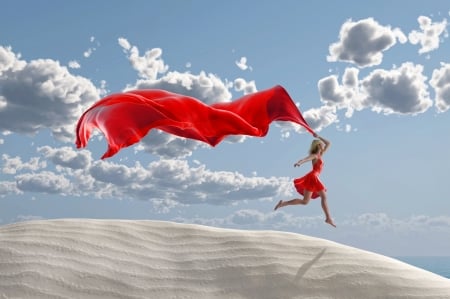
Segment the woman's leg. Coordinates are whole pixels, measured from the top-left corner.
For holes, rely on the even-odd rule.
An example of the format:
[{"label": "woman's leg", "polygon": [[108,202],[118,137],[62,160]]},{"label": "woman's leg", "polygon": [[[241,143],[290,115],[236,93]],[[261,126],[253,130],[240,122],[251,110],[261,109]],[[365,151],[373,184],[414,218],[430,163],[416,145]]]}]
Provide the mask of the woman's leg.
[{"label": "woman's leg", "polygon": [[288,201],[284,201],[280,200],[273,210],[277,210],[279,208],[289,205],[296,205],[300,204],[304,205],[308,204],[311,198],[311,196],[312,192],[308,191],[305,190],[303,199],[293,199]]},{"label": "woman's leg", "polygon": [[336,226],[333,221],[330,214],[327,202],[327,197],[326,192],[322,190],[322,191],[319,192],[319,194],[321,198],[321,205],[326,217],[326,218],[325,222],[335,227],[337,227]]}]

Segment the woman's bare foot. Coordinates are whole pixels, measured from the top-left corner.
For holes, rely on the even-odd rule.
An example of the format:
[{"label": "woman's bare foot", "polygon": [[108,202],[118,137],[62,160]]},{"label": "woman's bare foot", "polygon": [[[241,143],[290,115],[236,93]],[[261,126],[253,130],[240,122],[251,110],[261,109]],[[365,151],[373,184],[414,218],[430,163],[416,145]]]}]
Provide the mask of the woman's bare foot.
[{"label": "woman's bare foot", "polygon": [[327,223],[333,226],[333,227],[337,227],[336,226],[331,218],[328,218],[324,221]]},{"label": "woman's bare foot", "polygon": [[284,201],[280,200],[277,205],[276,205],[274,209],[275,211],[279,208],[280,208],[283,202]]}]

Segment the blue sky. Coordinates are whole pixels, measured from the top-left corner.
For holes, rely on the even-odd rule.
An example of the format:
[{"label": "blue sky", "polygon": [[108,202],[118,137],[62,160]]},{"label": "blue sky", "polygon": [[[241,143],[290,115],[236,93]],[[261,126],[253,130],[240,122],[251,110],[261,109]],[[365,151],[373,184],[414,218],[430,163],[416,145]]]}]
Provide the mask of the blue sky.
[{"label": "blue sky", "polygon": [[[448,182],[450,135],[450,66],[448,32],[450,9],[447,1],[380,1],[369,3],[357,1],[232,1],[87,1],[69,2],[47,1],[8,1],[2,4],[3,15],[0,22],[0,224],[33,219],[72,218],[156,219],[243,229],[268,229],[288,231],[324,238],[386,255],[447,255],[450,250],[450,190]],[[278,85],[284,86],[297,103],[310,125],[332,143],[321,178],[328,189],[329,206],[338,228],[334,229],[325,224],[319,201],[313,201],[307,206],[287,207],[273,213],[272,208],[278,200],[296,198],[291,179],[309,172],[309,164],[295,169],[292,164],[306,155],[312,137],[287,124],[273,124],[266,138],[233,137],[213,148],[153,130],[140,144],[124,149],[111,159],[99,160],[107,145],[100,133],[94,136],[86,149],[77,150],[74,145],[74,125],[84,110],[107,94],[135,88],[160,88],[195,96],[208,103],[235,99],[247,93]]]}]

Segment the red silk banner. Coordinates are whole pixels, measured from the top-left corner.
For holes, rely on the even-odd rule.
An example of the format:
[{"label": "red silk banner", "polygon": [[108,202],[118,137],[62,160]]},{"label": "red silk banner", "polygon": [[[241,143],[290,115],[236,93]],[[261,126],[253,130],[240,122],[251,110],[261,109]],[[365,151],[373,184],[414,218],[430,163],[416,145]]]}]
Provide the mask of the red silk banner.
[{"label": "red silk banner", "polygon": [[76,129],[76,148],[84,148],[87,144],[93,129],[97,128],[103,133],[108,143],[108,150],[103,154],[102,159],[113,156],[122,148],[127,147],[140,141],[151,129],[155,128],[177,136],[198,140],[214,146],[221,142],[227,135],[244,135],[262,137],[266,135],[271,121],[289,121],[300,125],[313,134],[312,130],[306,122],[289,95],[281,85],[269,89],[250,94],[231,102],[213,104],[209,106],[195,98],[160,90],[136,90],[110,95],[100,100],[83,113],[78,122]]}]

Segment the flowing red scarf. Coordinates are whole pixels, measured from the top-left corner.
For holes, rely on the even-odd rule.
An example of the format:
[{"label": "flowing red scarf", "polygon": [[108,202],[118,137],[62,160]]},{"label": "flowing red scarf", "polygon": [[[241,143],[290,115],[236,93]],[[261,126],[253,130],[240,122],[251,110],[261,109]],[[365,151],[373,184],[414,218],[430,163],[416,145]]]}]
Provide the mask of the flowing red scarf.
[{"label": "flowing red scarf", "polygon": [[209,106],[195,98],[160,90],[136,90],[110,95],[100,100],[83,113],[78,122],[76,129],[76,148],[84,148],[87,144],[93,129],[97,128],[103,133],[108,143],[108,148],[101,159],[113,156],[122,148],[127,147],[141,140],[151,129],[155,128],[182,137],[198,140],[214,146],[221,142],[226,135],[245,135],[262,137],[266,135],[271,121],[290,121],[300,125],[313,134],[313,132],[286,91],[281,85],[275,87],[247,95],[231,102],[213,104]]}]

